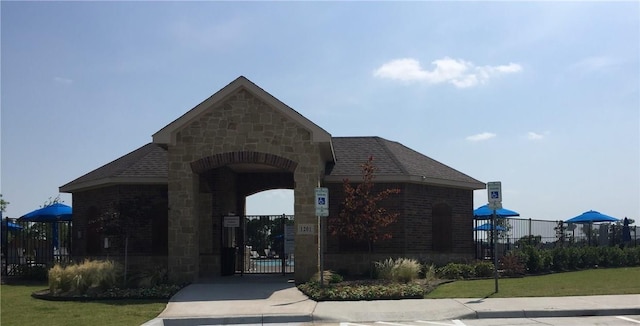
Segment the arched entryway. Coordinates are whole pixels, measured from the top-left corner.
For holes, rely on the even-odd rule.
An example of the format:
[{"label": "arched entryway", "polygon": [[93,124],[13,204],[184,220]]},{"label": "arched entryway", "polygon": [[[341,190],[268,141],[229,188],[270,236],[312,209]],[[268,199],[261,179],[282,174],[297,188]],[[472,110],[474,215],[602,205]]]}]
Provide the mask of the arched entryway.
[{"label": "arched entryway", "polygon": [[[199,276],[206,278],[218,275],[226,276],[241,273],[259,271],[251,266],[251,258],[278,259],[284,258],[284,246],[275,246],[275,240],[269,238],[269,246],[258,251],[252,248],[256,239],[250,239],[247,233],[257,223],[264,227],[270,226],[267,236],[274,237],[270,232],[281,232],[280,236],[284,237],[285,220],[293,221],[292,217],[283,219],[278,216],[265,216],[259,219],[246,216],[246,197],[258,192],[271,189],[294,189],[294,173],[298,163],[286,158],[267,153],[244,151],[222,153],[205,157],[191,163],[191,168],[198,176],[199,187],[198,192],[199,222]],[[274,269],[260,268],[260,272],[276,271]]]},{"label": "arched entryway", "polygon": [[[294,190],[296,223],[312,224],[317,220],[314,215],[314,188],[319,186],[327,164],[335,161],[331,144],[331,135],[245,78],[240,77],[153,135],[153,143],[162,144],[167,150],[169,212],[168,234],[169,238],[168,268],[173,281],[193,281],[205,276],[216,275],[220,270],[220,256],[216,247],[220,237],[221,217],[230,213],[237,214],[244,211],[244,199],[246,195],[266,189],[283,188]],[[300,282],[308,280],[317,270],[317,255],[308,253],[317,252],[317,234],[295,234],[296,249],[295,279]]]}]

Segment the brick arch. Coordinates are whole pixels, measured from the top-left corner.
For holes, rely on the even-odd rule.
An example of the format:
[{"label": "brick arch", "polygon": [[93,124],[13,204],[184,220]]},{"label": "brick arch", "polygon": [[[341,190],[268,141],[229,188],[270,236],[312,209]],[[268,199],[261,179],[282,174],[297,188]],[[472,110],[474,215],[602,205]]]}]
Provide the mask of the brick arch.
[{"label": "brick arch", "polygon": [[193,172],[200,173],[206,172],[206,171],[231,164],[244,163],[263,164],[275,167],[293,173],[299,163],[277,155],[266,153],[251,151],[236,151],[217,154],[199,159],[191,163],[191,168]]}]

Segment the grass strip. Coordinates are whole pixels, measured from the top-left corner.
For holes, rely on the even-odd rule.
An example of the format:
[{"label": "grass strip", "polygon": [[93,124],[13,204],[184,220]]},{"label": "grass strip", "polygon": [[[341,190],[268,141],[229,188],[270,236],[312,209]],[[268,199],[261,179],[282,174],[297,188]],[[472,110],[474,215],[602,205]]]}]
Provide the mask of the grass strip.
[{"label": "grass strip", "polygon": [[490,297],[495,298],[518,297],[547,297],[593,295],[636,294],[640,294],[640,267],[627,267],[625,268],[597,269],[572,272],[557,273],[537,276],[528,276],[520,278],[505,278],[499,279],[499,292],[494,294],[494,279],[474,280],[463,280],[441,285],[433,291],[427,294],[426,298],[479,298]]},{"label": "grass strip", "polygon": [[33,292],[46,289],[48,285],[44,284],[34,285],[0,285],[0,308],[2,312],[1,325],[65,325],[76,326],[93,325],[139,325],[154,318],[162,312],[166,306],[166,302],[131,300],[117,300],[82,302],[49,301],[36,299],[30,296]]}]

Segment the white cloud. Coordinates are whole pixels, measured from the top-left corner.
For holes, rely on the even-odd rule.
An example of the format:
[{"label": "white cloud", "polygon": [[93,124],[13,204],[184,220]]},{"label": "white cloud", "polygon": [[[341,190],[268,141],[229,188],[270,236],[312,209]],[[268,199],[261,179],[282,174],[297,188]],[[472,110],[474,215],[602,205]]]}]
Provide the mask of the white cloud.
[{"label": "white cloud", "polygon": [[610,57],[602,56],[594,56],[592,57],[588,57],[581,60],[573,64],[571,68],[579,71],[586,72],[603,71],[608,69],[620,63]]},{"label": "white cloud", "polygon": [[471,87],[488,82],[489,79],[501,74],[507,74],[519,72],[523,69],[519,64],[511,63],[507,65],[489,66],[475,66],[472,62],[447,57],[435,60],[430,63],[436,67],[430,71],[423,68],[418,60],[411,58],[396,59],[383,64],[372,73],[375,77],[409,82],[414,81],[423,81],[431,84],[450,83],[459,88],[464,88]]},{"label": "white cloud", "polygon": [[539,134],[534,132],[528,132],[527,137],[530,140],[539,140],[544,138],[544,136],[543,134]]},{"label": "white cloud", "polygon": [[62,84],[69,84],[73,83],[73,80],[71,79],[66,78],[62,77],[54,77],[54,82]]},{"label": "white cloud", "polygon": [[490,139],[496,137],[496,134],[487,132],[484,132],[482,133],[466,137],[467,140],[474,142],[482,141]]}]

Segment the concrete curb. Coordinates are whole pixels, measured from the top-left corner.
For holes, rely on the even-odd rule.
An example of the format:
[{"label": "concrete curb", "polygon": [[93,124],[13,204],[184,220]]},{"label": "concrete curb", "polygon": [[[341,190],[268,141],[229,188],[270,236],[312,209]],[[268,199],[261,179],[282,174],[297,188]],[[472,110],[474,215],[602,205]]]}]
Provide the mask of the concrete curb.
[{"label": "concrete curb", "polygon": [[243,324],[271,324],[294,323],[298,323],[313,322],[313,317],[310,315],[257,315],[255,316],[241,316],[219,317],[184,317],[156,318],[142,325],[145,326],[182,326],[205,325],[220,325]]},{"label": "concrete curb", "polygon": [[629,315],[636,315],[640,314],[640,308],[628,308],[618,309],[612,308],[614,309],[588,309],[566,310],[531,310],[509,311],[476,311],[476,318],[481,319],[504,318],[548,318],[553,317],[557,318],[562,317],[572,317],[595,316],[606,316]]},{"label": "concrete curb", "polygon": [[[316,315],[258,315],[254,316],[206,317],[184,317],[156,318],[145,323],[141,326],[182,326],[205,325],[259,324],[307,323],[320,322],[337,323],[337,320]],[[640,308],[627,309],[593,309],[571,310],[530,310],[508,311],[477,311],[474,313],[460,315],[451,319],[497,319],[520,318],[551,318],[572,317],[595,316],[611,316],[640,315]]]}]

